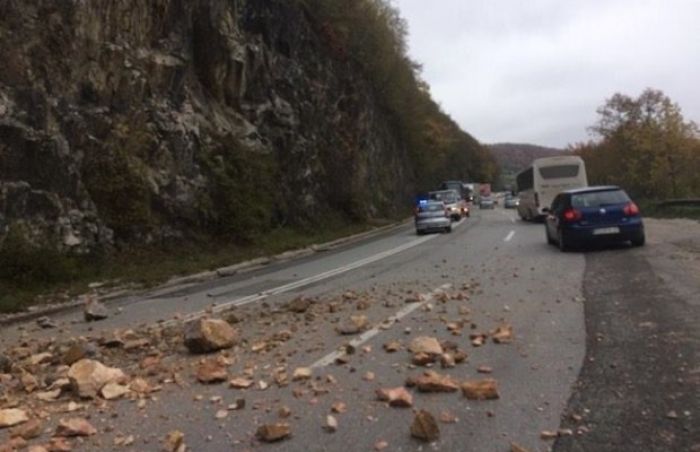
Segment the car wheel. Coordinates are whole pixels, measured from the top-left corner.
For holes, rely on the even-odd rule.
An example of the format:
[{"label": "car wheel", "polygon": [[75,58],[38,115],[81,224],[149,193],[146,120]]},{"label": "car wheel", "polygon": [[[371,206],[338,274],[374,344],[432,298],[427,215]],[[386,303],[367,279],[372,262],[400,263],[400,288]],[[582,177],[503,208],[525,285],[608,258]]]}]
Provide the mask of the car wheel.
[{"label": "car wheel", "polygon": [[424,231],[420,230],[416,230],[416,234],[420,236],[420,235],[424,235]]},{"label": "car wheel", "polygon": [[569,243],[568,243],[562,230],[561,229],[558,231],[558,235],[557,239],[559,248],[562,252],[567,252],[570,248]]},{"label": "car wheel", "polygon": [[636,247],[639,247],[644,246],[645,242],[645,234],[641,234],[639,237],[632,240],[631,241],[632,245]]},{"label": "car wheel", "polygon": [[453,227],[449,226],[445,228],[445,232],[447,233],[451,233],[452,232],[452,228]]}]

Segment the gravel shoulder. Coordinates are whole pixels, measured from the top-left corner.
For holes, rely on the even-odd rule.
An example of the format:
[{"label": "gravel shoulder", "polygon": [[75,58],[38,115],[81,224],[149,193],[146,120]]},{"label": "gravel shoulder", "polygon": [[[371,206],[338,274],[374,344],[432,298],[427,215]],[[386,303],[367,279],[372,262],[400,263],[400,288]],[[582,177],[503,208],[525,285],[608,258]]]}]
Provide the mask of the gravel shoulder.
[{"label": "gravel shoulder", "polygon": [[587,349],[584,365],[563,418],[562,428],[573,429],[575,435],[560,437],[555,445],[555,451],[700,451],[700,223],[688,220],[648,220],[647,225],[648,246],[642,249],[619,249],[592,251],[586,254],[586,269],[584,284]]}]

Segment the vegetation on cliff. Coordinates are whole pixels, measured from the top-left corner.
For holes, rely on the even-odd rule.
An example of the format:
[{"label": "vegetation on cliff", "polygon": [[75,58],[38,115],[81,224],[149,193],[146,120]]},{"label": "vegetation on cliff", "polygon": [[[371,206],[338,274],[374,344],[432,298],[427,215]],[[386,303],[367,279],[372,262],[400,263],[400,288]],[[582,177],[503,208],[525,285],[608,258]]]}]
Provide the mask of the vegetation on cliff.
[{"label": "vegetation on cliff", "polygon": [[338,59],[349,60],[362,71],[371,82],[374,92],[382,106],[389,115],[396,130],[407,149],[416,189],[432,189],[440,180],[453,179],[485,181],[494,181],[498,175],[499,167],[489,150],[458,126],[439,106],[431,97],[429,87],[420,77],[420,65],[409,57],[407,51],[407,26],[396,8],[387,0],[299,0],[318,25],[321,35],[331,48]]}]

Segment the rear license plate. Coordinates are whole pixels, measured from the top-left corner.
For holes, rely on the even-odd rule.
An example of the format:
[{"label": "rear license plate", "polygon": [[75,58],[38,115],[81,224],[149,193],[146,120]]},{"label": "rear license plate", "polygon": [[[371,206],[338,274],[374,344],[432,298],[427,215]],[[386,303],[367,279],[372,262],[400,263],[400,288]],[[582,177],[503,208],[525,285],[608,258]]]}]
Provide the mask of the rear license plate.
[{"label": "rear license plate", "polygon": [[609,227],[607,228],[599,228],[594,230],[593,233],[595,235],[600,235],[617,234],[620,232],[618,227]]}]

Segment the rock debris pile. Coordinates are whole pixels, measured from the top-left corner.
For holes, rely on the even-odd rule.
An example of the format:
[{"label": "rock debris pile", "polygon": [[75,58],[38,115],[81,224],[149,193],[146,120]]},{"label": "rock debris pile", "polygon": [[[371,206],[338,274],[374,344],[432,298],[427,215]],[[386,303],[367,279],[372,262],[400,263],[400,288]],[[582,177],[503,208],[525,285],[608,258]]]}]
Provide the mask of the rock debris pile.
[{"label": "rock debris pile", "polygon": [[[122,429],[112,404],[127,403],[141,414],[181,389],[195,393],[212,387],[230,391],[235,402],[229,404],[219,395],[208,396],[213,408],[209,418],[223,423],[234,412],[276,413],[277,419],[255,415],[255,430],[248,432],[247,441],[262,443],[294,440],[294,428],[310,418],[286,405],[277,406],[264,396],[268,390],[289,391],[294,400],[307,400],[313,407],[326,397],[336,398],[317,422],[319,431],[331,434],[343,429],[343,419],[358,407],[356,399],[363,399],[376,410],[400,408],[409,413],[415,408],[412,422],[406,425],[406,436],[417,441],[437,442],[441,436],[438,422],[448,425],[460,422],[447,408],[436,415],[423,408],[428,397],[457,393],[465,403],[481,403],[501,397],[495,378],[476,379],[467,375],[465,364],[469,362],[467,347],[484,347],[490,337],[496,345],[514,342],[513,327],[503,321],[491,332],[464,334],[464,328],[475,328],[465,303],[470,299],[466,290],[429,297],[415,293],[402,295],[407,303],[421,303],[421,315],[436,314],[444,326],[443,338],[400,327],[390,316],[377,319],[372,310],[378,307],[394,311],[392,302],[348,290],[337,299],[323,300],[300,296],[279,307],[263,303],[255,310],[234,309],[216,318],[207,316],[167,327],[155,326],[132,330],[117,330],[94,337],[75,337],[68,340],[27,340],[0,353],[0,434],[9,430],[8,439],[0,445],[1,452],[32,446],[33,450],[62,451],[106,446],[127,447],[148,439]],[[340,340],[376,328],[406,335],[405,339],[394,338],[376,347],[354,339],[337,347],[339,357],[327,368],[308,367],[310,359],[327,344],[312,345],[311,334],[325,328]],[[342,400],[347,381],[332,375],[334,368],[355,370],[353,360],[378,354],[380,360],[393,362],[393,367],[407,371],[404,384],[384,385],[387,373],[369,369],[358,375],[367,392],[363,397],[361,391],[351,399]],[[157,439],[166,451],[187,451],[183,432],[173,430]],[[459,303],[459,318],[440,314],[449,303]],[[86,305],[85,320],[96,320],[102,308],[97,308]],[[111,412],[113,421],[96,424],[94,418]],[[376,440],[376,451],[392,446],[385,438]],[[489,366],[478,366],[479,373],[494,372]],[[195,403],[207,401],[205,395],[194,395]],[[263,328],[245,329],[254,324]]]}]

